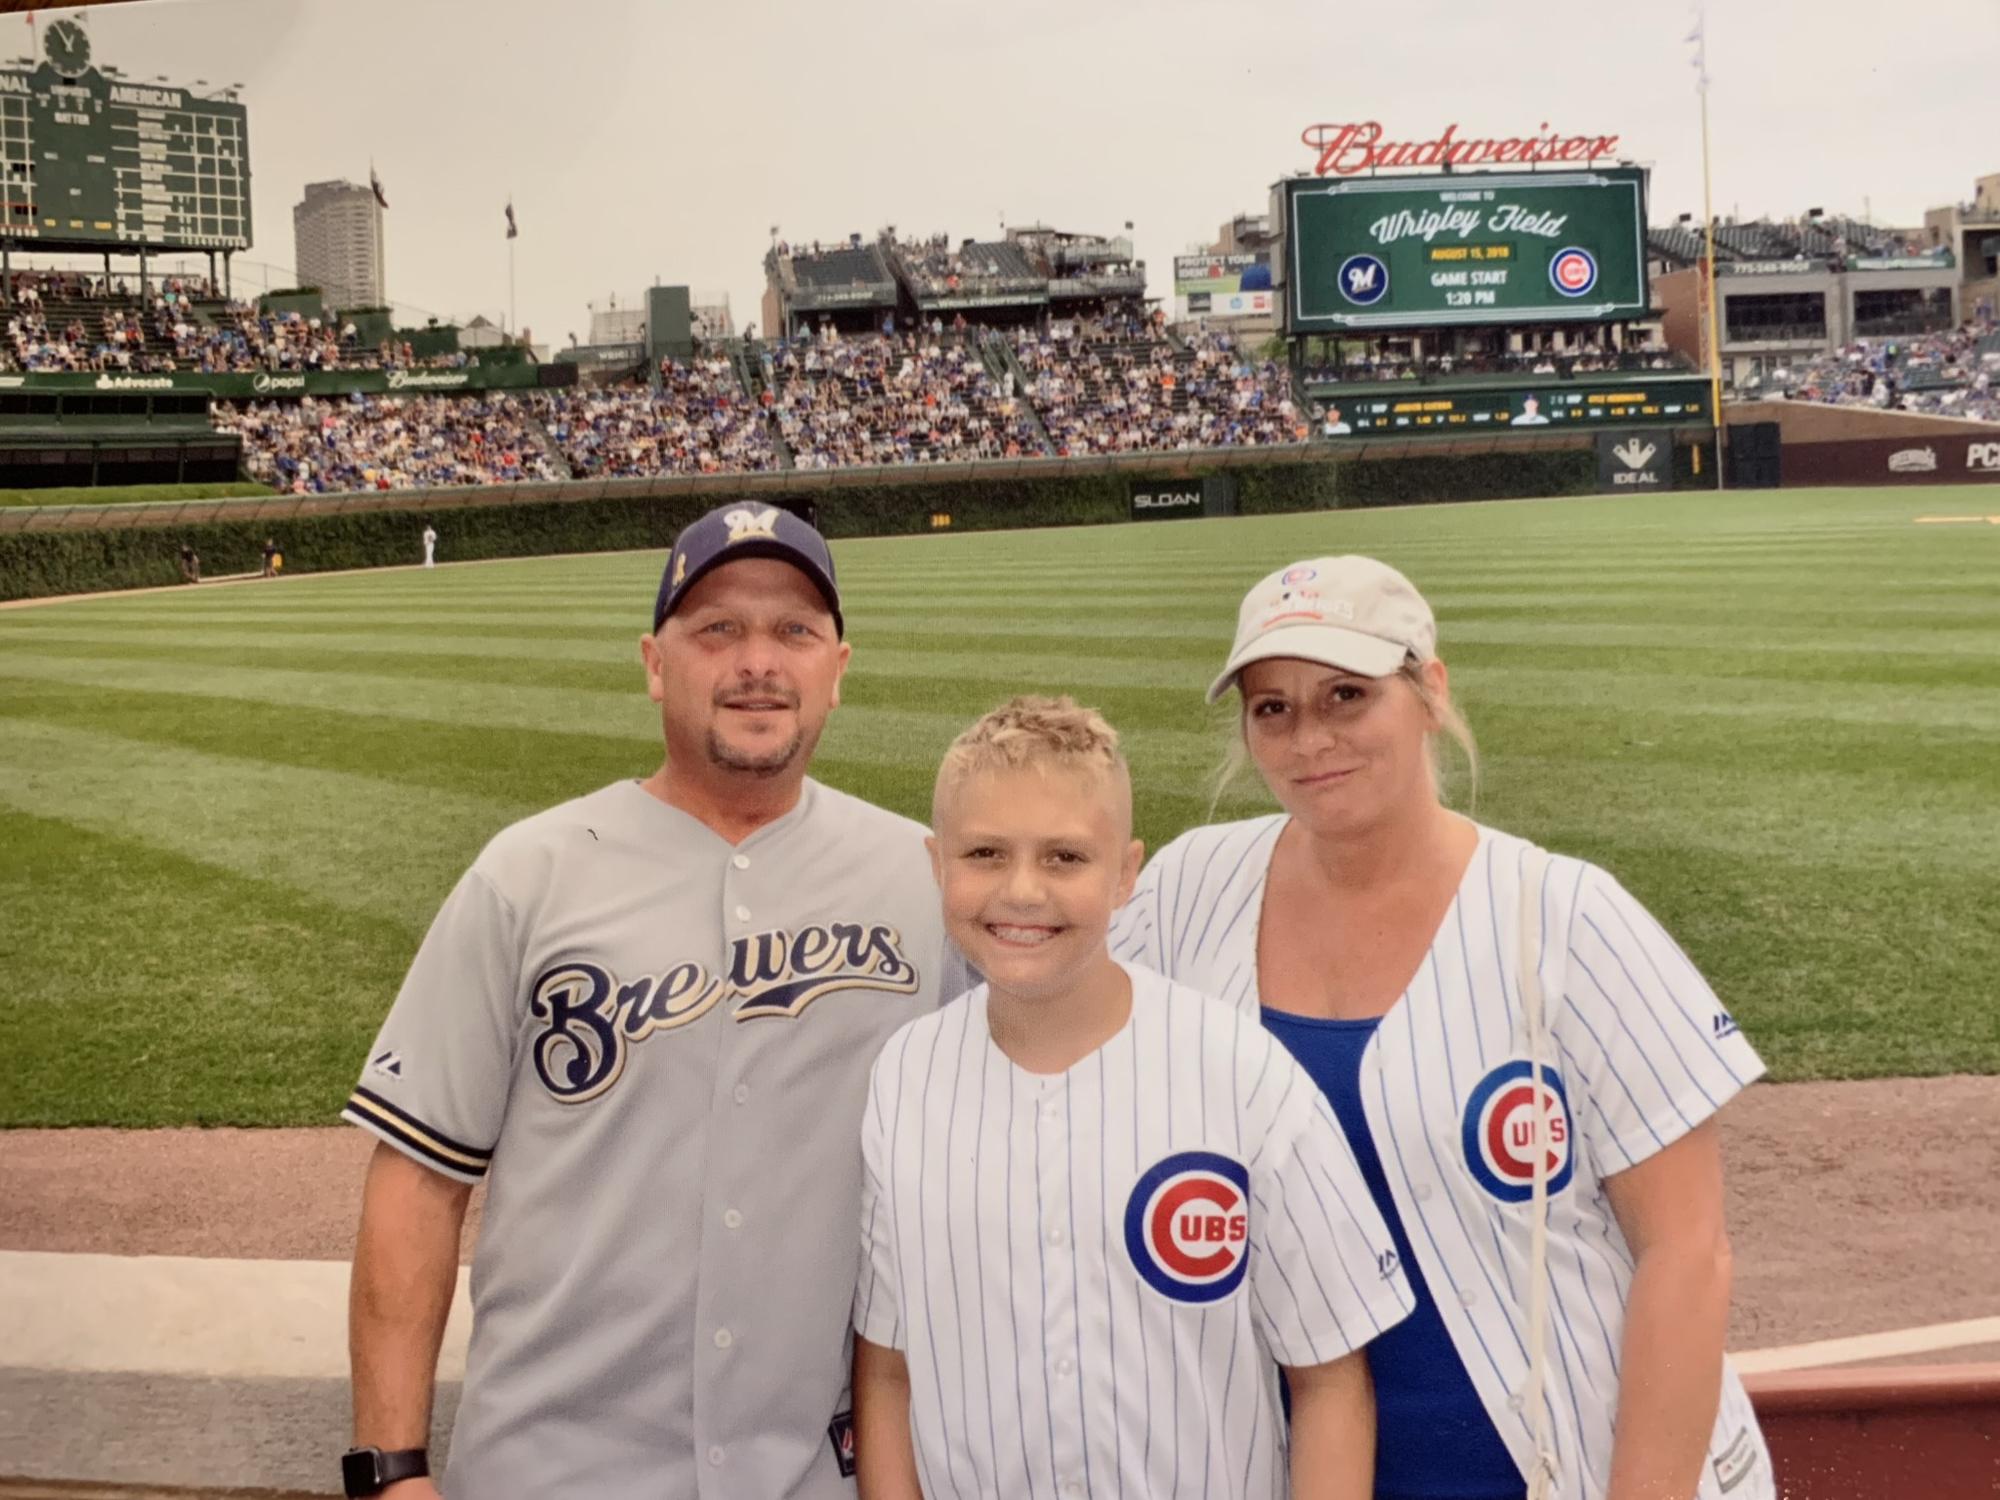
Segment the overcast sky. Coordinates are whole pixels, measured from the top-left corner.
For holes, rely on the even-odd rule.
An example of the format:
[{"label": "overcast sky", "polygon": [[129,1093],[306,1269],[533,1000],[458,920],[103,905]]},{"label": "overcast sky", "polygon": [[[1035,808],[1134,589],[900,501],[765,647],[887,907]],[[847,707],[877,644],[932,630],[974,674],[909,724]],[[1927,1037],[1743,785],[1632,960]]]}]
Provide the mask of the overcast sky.
[{"label": "overcast sky", "polygon": [[[1380,120],[1389,139],[1429,139],[1450,121],[1465,135],[1618,133],[1623,154],[1652,166],[1652,221],[1700,210],[1700,135],[1686,4],[1498,5],[1442,0],[1361,4],[1205,0],[746,0],[693,6],[672,0],[153,0],[57,14],[85,14],[96,57],[138,79],[241,84],[248,111],[256,239],[237,291],[291,282],[293,207],[305,182],[379,172],[387,194],[387,291],[406,313],[504,318],[509,294],[503,208],[511,192],[518,216],[516,322],[552,345],[588,336],[586,302],[626,301],[656,280],[729,293],[738,324],[758,319],[769,227],[808,241],[879,229],[989,236],[1005,221],[1116,233],[1129,218],[1155,296],[1171,293],[1171,261],[1235,213],[1263,211],[1273,179],[1311,165],[1298,135],[1308,123]],[[1707,20],[1716,212],[1791,217],[1813,206],[1907,226],[2000,166],[1992,109],[2000,81],[2000,0],[1725,0]]]}]

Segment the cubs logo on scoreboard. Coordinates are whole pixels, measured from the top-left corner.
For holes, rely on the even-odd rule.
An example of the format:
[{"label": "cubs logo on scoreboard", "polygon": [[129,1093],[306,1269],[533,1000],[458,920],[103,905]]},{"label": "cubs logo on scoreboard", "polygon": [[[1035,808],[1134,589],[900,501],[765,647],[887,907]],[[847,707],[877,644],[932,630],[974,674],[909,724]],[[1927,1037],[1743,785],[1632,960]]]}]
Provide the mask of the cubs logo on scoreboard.
[{"label": "cubs logo on scoreboard", "polygon": [[1549,273],[1551,283],[1557,292],[1566,297],[1580,297],[1590,292],[1596,285],[1598,278],[1597,260],[1585,248],[1570,246],[1559,250],[1551,260]]},{"label": "cubs logo on scoreboard", "polygon": [[1463,1150],[1468,1169],[1485,1192],[1506,1203],[1523,1203],[1532,1197],[1537,1150],[1544,1154],[1547,1192],[1552,1196],[1567,1188],[1573,1176],[1573,1126],[1564,1083],[1558,1071],[1544,1066],[1538,1086],[1529,1061],[1519,1058],[1497,1066],[1481,1079],[1468,1097],[1463,1118]]},{"label": "cubs logo on scoreboard", "polygon": [[1249,1250],[1249,1180],[1246,1165],[1218,1152],[1184,1151],[1165,1157],[1140,1176],[1129,1197],[1125,1217],[1125,1242],[1133,1266],[1146,1285],[1171,1300],[1193,1306],[1221,1301],[1237,1290],[1247,1273]]},{"label": "cubs logo on scoreboard", "polygon": [[1348,302],[1361,306],[1368,306],[1378,302],[1387,294],[1389,283],[1388,267],[1380,258],[1371,254],[1359,254],[1348,257],[1339,270],[1339,289]]}]

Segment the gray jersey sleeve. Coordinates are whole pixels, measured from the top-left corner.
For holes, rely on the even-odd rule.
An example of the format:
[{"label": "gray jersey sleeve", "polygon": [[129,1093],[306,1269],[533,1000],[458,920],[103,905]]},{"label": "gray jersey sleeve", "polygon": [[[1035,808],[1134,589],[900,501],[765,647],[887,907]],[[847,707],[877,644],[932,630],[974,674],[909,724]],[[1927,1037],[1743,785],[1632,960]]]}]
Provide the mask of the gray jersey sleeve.
[{"label": "gray jersey sleeve", "polygon": [[510,1083],[517,1032],[520,940],[516,913],[477,866],[467,871],[439,911],[414,960],[342,1116],[425,1165],[461,1181],[476,1182],[485,1175],[501,1126]]},{"label": "gray jersey sleeve", "polygon": [[1278,1362],[1295,1367],[1327,1363],[1359,1348],[1406,1317],[1415,1304],[1391,1236],[1374,1203],[1351,1150],[1324,1096],[1279,1043],[1269,1037],[1270,1079],[1263,1087],[1271,1104],[1262,1147],[1251,1163],[1252,1308],[1267,1348]]}]

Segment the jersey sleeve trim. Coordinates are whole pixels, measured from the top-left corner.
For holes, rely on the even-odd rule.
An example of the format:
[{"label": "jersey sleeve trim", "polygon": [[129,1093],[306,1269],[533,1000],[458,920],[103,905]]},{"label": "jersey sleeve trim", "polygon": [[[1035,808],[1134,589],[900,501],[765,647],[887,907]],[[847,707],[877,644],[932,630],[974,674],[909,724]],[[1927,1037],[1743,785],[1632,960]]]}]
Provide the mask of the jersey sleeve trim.
[{"label": "jersey sleeve trim", "polygon": [[451,1139],[364,1087],[355,1088],[340,1117],[379,1136],[428,1165],[462,1180],[476,1182],[486,1175],[493,1151],[468,1146]]}]

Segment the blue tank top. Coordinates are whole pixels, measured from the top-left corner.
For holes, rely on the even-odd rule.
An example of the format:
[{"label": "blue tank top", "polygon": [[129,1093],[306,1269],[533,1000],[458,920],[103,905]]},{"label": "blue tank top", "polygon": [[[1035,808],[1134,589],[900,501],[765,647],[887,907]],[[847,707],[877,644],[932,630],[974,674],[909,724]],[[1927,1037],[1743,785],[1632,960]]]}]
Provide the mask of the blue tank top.
[{"label": "blue tank top", "polygon": [[1410,1316],[1365,1346],[1377,1404],[1376,1500],[1523,1500],[1526,1485],[1513,1459],[1494,1428],[1439,1315],[1398,1214],[1367,1123],[1360,1090],[1360,1062],[1380,1019],[1336,1020],[1310,1018],[1266,1008],[1262,1023],[1282,1042],[1326,1096],[1347,1137],[1375,1203],[1390,1231],[1417,1304]]}]

